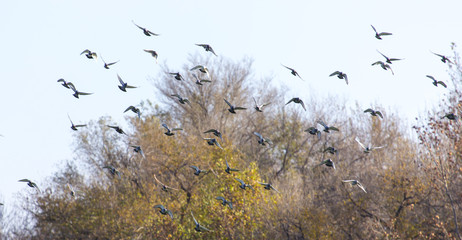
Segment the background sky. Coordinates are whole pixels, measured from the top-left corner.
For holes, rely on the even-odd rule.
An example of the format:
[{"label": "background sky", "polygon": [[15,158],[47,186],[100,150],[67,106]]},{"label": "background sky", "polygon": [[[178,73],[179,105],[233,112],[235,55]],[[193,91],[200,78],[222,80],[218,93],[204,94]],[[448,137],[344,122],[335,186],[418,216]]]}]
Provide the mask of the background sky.
[{"label": "background sky", "polygon": [[[106,115],[112,116],[117,124],[124,126],[124,110],[130,105],[135,105],[148,98],[156,104],[156,92],[149,78],[155,80],[161,70],[160,65],[165,64],[171,69],[181,69],[189,54],[210,54],[193,44],[209,43],[218,55],[237,61],[245,57],[253,58],[255,77],[271,76],[279,83],[288,87],[291,95],[307,98],[314,94],[319,97],[338,96],[346,98],[349,105],[358,102],[364,109],[379,103],[385,108],[399,111],[409,121],[440,101],[447,89],[434,87],[425,75],[429,74],[440,80],[449,82],[446,65],[430,51],[451,56],[450,43],[462,44],[462,19],[460,15],[462,1],[346,1],[342,0],[322,1],[219,1],[207,0],[185,1],[103,1],[85,0],[73,1],[0,1],[0,69],[1,85],[0,102],[2,110],[0,122],[0,171],[0,199],[8,210],[14,209],[17,192],[32,191],[24,183],[16,182],[24,177],[35,180],[39,186],[65,161],[73,158],[73,135],[67,115],[71,116],[75,124],[84,123]],[[393,64],[394,76],[371,63],[383,59],[376,50],[388,56],[405,59]],[[100,59],[96,62],[79,55],[85,48],[95,51],[108,62],[121,60],[109,70],[104,69]],[[56,82],[60,77],[74,83],[78,90],[95,94],[75,99],[71,92]],[[140,87],[124,93],[117,89],[117,73],[129,84]],[[329,75],[338,69],[348,74],[350,84]],[[161,35],[147,38],[131,21]],[[393,32],[381,41],[375,38],[371,23],[379,31]],[[281,64],[294,67],[306,81],[295,78]],[[154,59],[142,49],[154,49],[159,55],[159,66]]]}]

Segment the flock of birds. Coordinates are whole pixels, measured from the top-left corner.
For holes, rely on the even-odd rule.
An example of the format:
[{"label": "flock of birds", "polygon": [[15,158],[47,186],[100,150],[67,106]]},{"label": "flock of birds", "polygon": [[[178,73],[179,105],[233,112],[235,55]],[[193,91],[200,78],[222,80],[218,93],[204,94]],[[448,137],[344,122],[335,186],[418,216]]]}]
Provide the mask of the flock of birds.
[{"label": "flock of birds", "polygon": [[[212,81],[207,67],[202,65],[197,65],[190,69],[197,85],[202,85]],[[337,132],[340,130],[336,127],[327,125],[324,121],[318,119],[317,123],[323,128],[310,127],[304,131],[321,139],[321,132],[329,133],[332,131]],[[79,91],[74,84],[61,78],[57,81],[62,84],[65,88],[72,90],[74,98],[94,94],[91,93]],[[390,70],[393,75],[395,75],[390,65],[394,62],[404,59],[390,58],[378,51],[385,59],[385,61],[375,61],[372,66],[379,65],[383,70]],[[383,148],[385,146],[372,146],[371,144],[365,145],[356,136],[355,140],[366,154],[377,149]],[[253,132],[257,139],[258,143],[264,146],[273,144],[271,140],[257,132]],[[229,107],[228,111],[232,114],[239,112],[248,108],[234,105],[226,99],[223,100]],[[170,127],[166,124],[162,122],[161,126],[167,131],[164,134],[170,137],[174,135],[176,131],[180,131],[184,129],[178,127],[174,128]],[[118,87],[121,91],[125,92],[129,89],[137,87],[130,85],[117,75],[119,83]],[[159,214],[168,215],[173,219],[173,213],[163,205],[159,204],[153,207],[159,210]],[[342,180],[342,182],[347,183],[357,187],[367,194],[365,187],[356,179],[350,180]],[[212,231],[198,223],[191,210],[191,216],[195,224],[195,230],[199,232],[206,231]],[[98,59],[98,53],[86,49],[80,54],[85,56],[89,59]],[[298,104],[306,111],[304,101],[298,97],[294,97],[288,101],[285,105],[292,103]],[[221,196],[215,198],[223,205],[233,209],[233,202]],[[336,71],[328,76],[336,76],[340,79],[344,79],[347,85],[349,83],[347,74],[340,71]],[[249,189],[254,190],[253,186],[236,177],[235,179],[239,183],[240,188],[244,190]],[[223,149],[219,141],[215,138],[203,138],[208,144]],[[144,35],[150,37],[159,35],[133,22],[135,26],[143,31]],[[119,170],[113,166],[107,165],[102,169],[108,169],[109,173],[115,176],[121,177]],[[223,141],[222,133],[216,129],[209,129],[203,134],[211,134]],[[164,184],[154,175],[156,182],[161,186],[161,190],[168,192],[171,190],[179,190]],[[368,113],[373,117],[379,117],[383,119],[383,114],[379,111],[369,108],[363,112]],[[392,35],[392,33],[384,32],[379,32],[371,25],[377,39],[382,40],[382,37]],[[253,99],[255,104],[254,109],[258,112],[262,113],[265,106],[271,103],[258,104],[254,97]],[[335,162],[330,158],[321,162],[318,166],[324,165],[335,169]],[[264,189],[279,192],[271,183],[258,182]],[[209,171],[201,169],[197,166],[190,166],[196,176],[207,173]],[[177,94],[170,95],[177,99],[180,104],[190,104],[189,100]],[[195,44],[208,52],[217,55],[211,46],[207,44]],[[174,79],[180,81],[186,81],[185,77],[179,72],[170,72]],[[141,115],[140,109],[134,106],[129,106],[124,112],[133,111],[140,119]],[[18,182],[26,182],[29,187],[40,190],[36,183],[28,179],[22,179]],[[226,164],[224,171],[228,174],[239,171],[239,169],[231,168],[227,160],[225,160]],[[74,124],[68,114],[71,125],[71,129],[75,131],[82,127],[86,127],[86,124]],[[133,151],[145,158],[142,148],[136,145],[131,145]],[[433,76],[427,75],[433,82],[435,86],[441,85],[446,88],[447,86],[444,82],[436,80]],[[287,66],[281,65],[289,70],[291,74],[303,80],[303,79],[296,70]],[[442,63],[452,63],[449,58],[440,54],[432,53],[441,58]],[[113,129],[120,134],[127,134],[118,126],[108,125],[106,126]],[[338,150],[333,147],[328,147],[322,151],[334,154],[338,154]],[[143,50],[153,56],[157,62],[158,55],[156,51],[152,50]],[[449,113],[442,117],[454,120],[458,118],[454,113]],[[104,64],[104,68],[108,69],[119,61],[107,63],[101,58]],[[75,192],[69,184],[67,184],[71,196],[75,197]]]}]

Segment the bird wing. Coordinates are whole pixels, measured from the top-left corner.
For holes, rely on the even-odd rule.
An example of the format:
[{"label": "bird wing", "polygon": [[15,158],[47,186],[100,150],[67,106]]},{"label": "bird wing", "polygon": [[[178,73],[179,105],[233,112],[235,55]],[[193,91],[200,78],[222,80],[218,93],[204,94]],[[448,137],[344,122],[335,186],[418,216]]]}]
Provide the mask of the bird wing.
[{"label": "bird wing", "polygon": [[229,103],[225,98],[224,100],[232,109],[233,107],[234,106],[230,104],[232,103]]},{"label": "bird wing", "polygon": [[234,110],[245,110],[248,108],[240,107],[234,107]]},{"label": "bird wing", "polygon": [[336,71],[331,74],[329,76],[339,75],[340,73],[340,71]]},{"label": "bird wing", "polygon": [[388,57],[383,54],[379,51],[377,49],[377,53],[378,51],[382,56],[388,60]]},{"label": "bird wing", "polygon": [[230,167],[226,159],[225,160],[225,161],[227,168],[231,168]]},{"label": "bird wing", "polygon": [[379,146],[375,147],[372,147],[370,148],[371,150],[384,148],[386,146]]},{"label": "bird wing", "polygon": [[342,180],[342,182],[349,183],[355,182],[357,180]]},{"label": "bird wing", "polygon": [[195,218],[191,210],[191,216],[192,216],[195,223],[197,226],[199,224]]},{"label": "bird wing", "polygon": [[168,130],[166,131],[170,131],[170,130],[166,124],[164,123],[162,123],[162,126]]},{"label": "bird wing", "polygon": [[363,142],[362,144],[356,136],[355,141],[358,142],[358,143],[363,149],[367,149],[366,148],[363,144]]},{"label": "bird wing", "polygon": [[379,111],[374,112],[380,117],[383,119],[383,114]]},{"label": "bird wing", "polygon": [[304,103],[301,99],[300,102],[300,103],[304,110],[306,111],[306,108]]},{"label": "bird wing", "polygon": [[446,56],[432,52],[433,54],[443,58],[444,57]]},{"label": "bird wing", "polygon": [[66,83],[69,88],[75,92],[77,92],[77,91],[73,83],[69,82]]},{"label": "bird wing", "polygon": [[77,125],[75,125],[73,126],[77,128],[80,127],[84,127],[88,125],[85,124],[81,124]]},{"label": "bird wing", "polygon": [[167,210],[167,212],[173,221],[173,215],[171,211],[169,210]]},{"label": "bird wing", "polygon": [[32,182],[28,179],[22,179],[17,182]]},{"label": "bird wing", "polygon": [[155,36],[159,36],[161,34],[157,34],[151,31],[147,30],[146,31],[150,34]]},{"label": "bird wing", "polygon": [[375,62],[371,64],[372,66],[376,65],[380,64],[378,65],[382,65],[385,64],[381,61],[376,61],[378,62]]},{"label": "bird wing", "polygon": [[216,146],[217,146],[222,149],[223,149],[218,142],[218,141],[215,140],[214,142]]},{"label": "bird wing", "polygon": [[154,209],[157,208],[162,209],[160,210],[164,209],[164,206],[160,204],[156,205],[153,207]]},{"label": "bird wing", "polygon": [[304,132],[308,132],[313,130],[316,128],[312,127],[307,128],[309,129],[304,130]]},{"label": "bird wing", "polygon": [[427,75],[425,76],[433,80],[433,81],[437,81],[436,80],[433,76],[429,75]]},{"label": "bird wing", "polygon": [[357,182],[357,186],[366,193],[367,193],[367,192],[364,187],[365,186],[361,186],[363,185],[358,181]]},{"label": "bird wing", "polygon": [[402,59],[392,58],[388,59],[391,61],[393,61],[404,60]]},{"label": "bird wing", "polygon": [[285,104],[286,105],[290,103],[291,102],[293,102],[295,98],[292,98],[290,101]]},{"label": "bird wing", "polygon": [[80,55],[84,54],[85,53],[91,53],[91,51],[87,49],[85,49]]},{"label": "bird wing", "polygon": [[92,95],[93,93],[79,92],[77,93],[80,95]]},{"label": "bird wing", "polygon": [[275,186],[270,185],[270,188],[277,192],[277,193],[281,193],[275,188],[273,187]]},{"label": "bird wing", "polygon": [[117,75],[118,79],[121,85],[124,85],[125,83],[117,73]]},{"label": "bird wing", "polygon": [[144,31],[146,29],[138,25],[132,20],[132,23],[140,29]]},{"label": "bird wing", "polygon": [[349,82],[348,83],[348,78],[347,74],[344,74],[344,76],[347,86]]},{"label": "bird wing", "polygon": [[198,65],[194,67],[189,70],[192,71],[198,69],[204,69],[204,66],[200,65]]},{"label": "bird wing", "polygon": [[372,28],[377,35],[377,32],[374,26],[372,24],[371,26]]},{"label": "bird wing", "polygon": [[316,122],[321,125],[325,128],[329,128],[328,127],[322,120],[320,120]]},{"label": "bird wing", "polygon": [[124,113],[135,108],[134,106],[129,106],[124,112]]},{"label": "bird wing", "polygon": [[262,135],[260,133],[256,132],[254,132],[254,135],[258,136],[260,139],[263,139]]},{"label": "bird wing", "polygon": [[119,62],[121,60],[114,62],[110,63],[106,63],[107,66],[110,66],[115,64]]},{"label": "bird wing", "polygon": [[199,225],[200,228],[206,231],[212,231],[208,229],[201,225]]},{"label": "bird wing", "polygon": [[381,36],[392,35],[392,33],[384,32],[382,32],[377,35]]},{"label": "bird wing", "polygon": [[238,182],[244,185],[245,185],[244,181],[240,179],[236,178],[235,178]]},{"label": "bird wing", "polygon": [[447,85],[442,81],[437,81],[437,84],[439,84],[446,88],[447,88]]},{"label": "bird wing", "polygon": [[282,66],[292,71],[294,71],[294,69],[286,66],[282,64],[281,63]]},{"label": "bird wing", "polygon": [[62,78],[58,80],[57,81],[57,82],[61,82],[66,83],[66,81]]},{"label": "bird wing", "polygon": [[214,129],[210,129],[204,132],[205,133],[215,133],[218,131]]},{"label": "bird wing", "polygon": [[327,128],[330,130],[337,131],[338,131],[340,130],[336,127],[331,126]]},{"label": "bird wing", "polygon": [[[254,97],[252,97],[256,106],[258,106],[258,105]],[[58,79],[58,81],[59,81],[59,80]]]},{"label": "bird wing", "polygon": [[220,197],[216,197],[217,200],[226,201],[224,197],[218,196]]},{"label": "bird wing", "polygon": [[126,88],[138,88],[135,86],[127,85]]},{"label": "bird wing", "polygon": [[172,128],[171,131],[175,131],[184,130],[182,128]]},{"label": "bird wing", "polygon": [[371,113],[374,113],[374,110],[370,108],[369,108],[365,110],[364,109],[364,113],[369,113],[367,112]]},{"label": "bird wing", "polygon": [[191,166],[189,167],[195,170],[195,171],[199,171],[200,169],[196,166]]}]

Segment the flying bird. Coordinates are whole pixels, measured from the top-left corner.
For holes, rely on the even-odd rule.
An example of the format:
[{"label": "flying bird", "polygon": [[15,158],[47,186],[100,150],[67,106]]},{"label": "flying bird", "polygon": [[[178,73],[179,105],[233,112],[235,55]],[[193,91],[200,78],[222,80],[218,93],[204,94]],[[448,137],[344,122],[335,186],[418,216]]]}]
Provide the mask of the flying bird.
[{"label": "flying bird", "polygon": [[301,105],[306,112],[306,108],[304,103],[300,98],[296,97],[295,97],[293,98],[288,102],[284,105],[286,105],[292,102],[296,103],[301,104]]},{"label": "flying bird", "polygon": [[101,58],[104,64],[104,68],[107,69],[109,69],[109,66],[113,65],[119,62],[119,61],[108,63],[105,62],[102,56],[101,57]]},{"label": "flying bird", "polygon": [[263,107],[264,107],[270,104],[270,102],[263,104],[259,105],[253,96],[253,99],[255,103],[255,107],[254,107],[257,112],[263,112]]},{"label": "flying bird", "polygon": [[401,59],[393,58],[389,58],[383,54],[379,51],[377,49],[377,53],[378,52],[385,58],[387,63],[392,64],[393,60],[394,61],[403,60]]},{"label": "flying bird", "polygon": [[456,120],[458,119],[458,115],[457,117],[454,113],[450,113],[446,114],[440,118],[442,119],[446,118],[450,120]]},{"label": "flying bird", "polygon": [[255,134],[258,138],[258,143],[264,146],[267,145],[264,143],[272,144],[272,141],[269,139],[263,138],[263,137],[260,133],[256,132],[254,132],[254,136]]},{"label": "flying bird", "polygon": [[222,205],[224,206],[228,205],[230,209],[234,209],[233,208],[232,202],[227,200],[223,197],[219,196],[220,197],[216,197],[215,199],[220,200]]},{"label": "flying bird", "polygon": [[196,83],[198,85],[203,85],[204,82],[211,82],[211,80],[206,79],[202,79],[197,76],[197,75],[193,73],[192,75],[196,80],[195,84]]},{"label": "flying bird", "polygon": [[114,167],[110,165],[107,165],[103,167],[103,169],[105,168],[109,170],[109,171],[113,176],[118,175],[119,179],[121,177],[120,174],[120,172]]},{"label": "flying bird", "polygon": [[204,51],[209,51],[215,55],[216,57],[217,55],[209,44],[196,44],[196,45],[204,48],[206,50]]},{"label": "flying bird", "polygon": [[72,83],[68,82],[67,84],[72,91],[73,89],[74,94],[72,95],[76,98],[79,98],[80,95],[90,95],[94,93],[90,93],[82,92],[78,91]]},{"label": "flying bird", "polygon": [[452,63],[451,60],[447,57],[443,55],[431,52],[433,53],[433,54],[440,57],[442,62],[445,63],[447,62]]},{"label": "flying bird", "polygon": [[156,65],[158,62],[158,55],[156,51],[152,50],[148,50],[144,49],[144,51],[151,54],[156,60]]},{"label": "flying bird", "polygon": [[162,205],[158,204],[160,205],[156,205],[155,204],[154,209],[157,208],[159,208],[159,212],[164,215],[167,215],[168,214],[171,218],[173,221],[173,215],[171,211],[167,209]]},{"label": "flying bird", "polygon": [[383,116],[381,112],[379,111],[374,110],[370,108],[369,108],[365,110],[364,109],[364,113],[369,113],[373,116],[378,116],[383,119]]},{"label": "flying bird", "polygon": [[169,73],[170,75],[174,75],[174,78],[179,81],[184,80],[183,76],[178,72],[174,73]]},{"label": "flying bird", "polygon": [[427,75],[425,76],[433,80],[433,85],[437,87],[438,87],[438,84],[442,85],[443,87],[447,88],[447,85],[442,81],[437,81],[433,76]]},{"label": "flying bird", "polygon": [[323,131],[328,133],[331,131],[329,130],[335,131],[339,131],[339,129],[337,127],[329,126],[322,121],[320,120],[317,122],[324,127]]},{"label": "flying bird", "polygon": [[195,226],[194,230],[198,232],[208,231],[212,231],[199,224],[197,220],[195,218],[191,210],[191,215],[193,218],[195,225]]},{"label": "flying bird", "polygon": [[296,70],[295,70],[292,68],[286,66],[282,64],[281,65],[291,71],[291,74],[298,77],[302,80],[303,80]]},{"label": "flying bird", "polygon": [[67,186],[70,192],[71,197],[75,197],[76,194],[72,187],[71,188],[70,184],[67,184]]},{"label": "flying bird", "polygon": [[202,65],[198,65],[190,69],[190,71],[198,70],[203,73],[207,74],[207,75],[210,80],[210,74],[208,68]]},{"label": "flying bird", "polygon": [[359,141],[358,137],[356,137],[355,140],[361,147],[362,148],[364,149],[364,153],[369,153],[374,150],[376,149],[380,149],[384,147],[384,146],[375,147],[371,146],[370,142],[368,146],[365,146],[364,144]]},{"label": "flying bird", "polygon": [[166,185],[161,182],[157,179],[156,175],[154,175],[155,180],[162,186],[161,189],[163,191],[168,192],[170,188],[171,189],[174,190],[179,190],[174,188],[173,188]]},{"label": "flying bird", "polygon": [[380,40],[382,40],[381,36],[385,36],[392,35],[392,33],[384,32],[378,33],[373,25],[370,26],[373,28],[373,29],[375,33],[375,37]]},{"label": "flying bird", "polygon": [[135,145],[130,146],[132,147],[134,152],[139,153],[144,159],[145,157],[143,150],[142,151],[141,146]]},{"label": "flying bird", "polygon": [[126,92],[126,88],[137,88],[137,87],[129,85],[121,79],[121,77],[117,74],[118,79],[121,85],[119,86],[118,84],[119,89],[124,92]]},{"label": "flying bird", "polygon": [[141,114],[140,109],[136,107],[132,106],[129,106],[124,112],[124,113],[128,111],[132,111],[133,113],[137,114],[138,118],[140,118]]},{"label": "flying bird", "polygon": [[87,49],[86,49],[79,55],[85,54],[85,56],[89,59],[95,59],[96,61],[97,57],[97,56],[96,52],[93,52]]},{"label": "flying bird", "polygon": [[172,136],[175,134],[172,132],[182,130],[184,129],[180,128],[174,128],[170,129],[167,125],[168,124],[162,123],[162,126],[168,131],[164,133],[164,134],[168,136]]},{"label": "flying bird", "polygon": [[215,138],[202,138],[207,141],[207,144],[213,146],[211,145],[215,145],[220,148],[223,149]]},{"label": "flying bird", "polygon": [[367,193],[367,192],[360,182],[357,180],[343,180],[341,181],[345,183],[349,183],[353,186],[357,186],[366,193]]},{"label": "flying bird", "polygon": [[57,80],[57,82],[62,82],[62,86],[64,86],[64,87],[69,89],[71,88],[69,87],[74,85],[70,82],[65,81],[63,78],[59,78],[61,79]]},{"label": "flying bird", "polygon": [[247,184],[244,184],[246,183],[242,180],[238,178],[235,178],[235,180],[236,180],[240,183],[239,187],[244,190],[247,188],[249,188],[253,191],[254,191],[253,187],[251,185]]},{"label": "flying bird", "polygon": [[321,131],[314,127],[310,127],[307,129],[303,131],[307,132],[312,135],[317,135],[318,139],[322,138],[321,137]]},{"label": "flying bird", "polygon": [[336,76],[340,79],[344,79],[347,85],[348,85],[348,79],[347,74],[339,71],[336,71],[329,75],[330,76]]},{"label": "flying bird", "polygon": [[83,127],[87,126],[86,124],[74,125],[74,124],[71,119],[69,115],[68,116],[68,117],[71,123],[71,129],[75,131],[77,131],[79,127]]},{"label": "flying bird", "polygon": [[142,27],[138,25],[132,20],[133,24],[139,28],[139,29],[143,30],[143,33],[147,36],[158,36],[161,34],[157,34],[150,31],[145,28]]},{"label": "flying bird", "polygon": [[40,193],[40,190],[35,182],[30,181],[32,180],[26,179],[22,179],[17,182],[27,182],[27,185],[32,188],[36,188]]},{"label": "flying bird", "polygon": [[319,166],[324,165],[329,166],[327,167],[332,167],[335,171],[335,168],[336,170],[334,162],[329,158],[329,159],[322,161],[319,165]]},{"label": "flying bird", "polygon": [[322,151],[323,153],[327,152],[331,154],[335,154],[338,155],[338,150],[335,148],[331,146],[330,146],[326,148]]},{"label": "flying bird", "polygon": [[236,107],[234,106],[225,99],[223,100],[228,104],[230,108],[227,110],[231,113],[234,114],[236,113],[235,110],[246,110],[246,108],[242,107]]},{"label": "flying bird", "polygon": [[393,70],[392,70],[390,65],[385,63],[381,61],[376,61],[378,62],[375,62],[371,64],[372,66],[377,65],[379,65],[383,68],[381,69],[388,70],[388,68],[391,72],[393,76],[394,74]]},{"label": "flying bird", "polygon": [[191,166],[189,167],[195,170],[194,175],[199,176],[201,172],[202,173],[207,173],[207,171],[203,170],[202,171],[199,167],[195,166]]},{"label": "flying bird", "polygon": [[189,100],[180,96],[179,94],[173,94],[170,96],[177,97],[178,99],[178,101],[182,104],[189,103]]},{"label": "flying bird", "polygon": [[239,171],[241,170],[230,168],[230,167],[226,159],[225,158],[226,167],[225,171],[226,173],[231,174],[231,171]]},{"label": "flying bird", "polygon": [[114,129],[117,133],[122,134],[128,135],[120,128],[121,127],[115,126],[107,125],[107,127]]},{"label": "flying bird", "polygon": [[216,136],[220,138],[221,140],[222,141],[223,141],[222,137],[222,133],[219,131],[215,129],[210,129],[204,132],[205,133],[211,133]]},{"label": "flying bird", "polygon": [[271,185],[273,184],[267,183],[257,182],[260,184],[265,187],[264,188],[264,189],[269,190],[273,190],[277,192],[277,193],[281,193],[275,188],[273,188],[275,187]]}]

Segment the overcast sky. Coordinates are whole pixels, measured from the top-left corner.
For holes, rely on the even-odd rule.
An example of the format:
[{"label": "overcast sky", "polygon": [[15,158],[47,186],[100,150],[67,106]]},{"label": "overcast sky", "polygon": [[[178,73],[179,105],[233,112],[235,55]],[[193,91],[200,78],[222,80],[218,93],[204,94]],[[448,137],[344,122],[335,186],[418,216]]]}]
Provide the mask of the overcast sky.
[{"label": "overcast sky", "polygon": [[[3,110],[0,121],[0,164],[0,199],[11,209],[15,199],[15,193],[30,190],[24,183],[18,183],[18,179],[27,178],[35,180],[39,186],[67,159],[73,159],[72,134],[67,114],[77,123],[84,123],[106,115],[112,116],[117,124],[124,124],[123,110],[130,105],[135,105],[148,98],[156,103],[155,89],[148,79],[157,77],[162,63],[173,69],[181,69],[189,54],[208,54],[194,43],[207,43],[212,45],[217,54],[236,61],[245,57],[253,58],[256,76],[273,76],[279,83],[287,85],[295,97],[308,98],[311,93],[323,98],[329,95],[345,97],[351,103],[359,102],[361,107],[368,108],[374,103],[402,112],[405,117],[411,119],[438,102],[448,90],[434,87],[425,75],[429,74],[440,80],[449,81],[446,66],[431,51],[451,56],[450,43],[462,44],[462,21],[460,17],[461,1],[269,1],[200,1],[98,1],[90,0],[68,1],[0,1],[0,46],[1,50],[0,65],[1,88],[0,101]],[[395,76],[370,63],[383,59],[377,50],[390,57],[405,59],[392,64]],[[109,70],[104,69],[100,60],[96,62],[79,55],[85,48],[95,51],[108,62],[121,60]],[[60,77],[74,83],[78,90],[95,94],[75,99],[71,92],[56,82]],[[140,87],[124,93],[117,89],[117,73],[130,84]],[[147,37],[133,25],[132,20],[156,33],[161,33],[160,37]],[[379,30],[394,33],[380,41],[375,38],[371,23]],[[350,84],[328,75],[337,70],[348,73]],[[306,81],[293,77],[281,64],[294,67]],[[153,49],[159,53],[159,65],[155,64],[153,59],[142,49]]]}]

